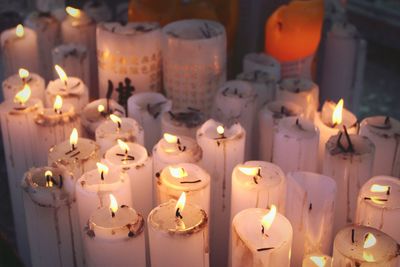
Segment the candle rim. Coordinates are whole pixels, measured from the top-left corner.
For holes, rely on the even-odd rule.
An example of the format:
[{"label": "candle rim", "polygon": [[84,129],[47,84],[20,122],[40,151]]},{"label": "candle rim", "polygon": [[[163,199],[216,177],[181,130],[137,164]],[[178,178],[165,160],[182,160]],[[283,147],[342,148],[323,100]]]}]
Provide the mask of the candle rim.
[{"label": "candle rim", "polygon": [[351,128],[356,127],[357,123],[357,119],[356,115],[349,110],[344,106],[342,112],[342,123],[333,127],[331,126],[332,120],[332,116],[337,103],[336,103],[332,101],[328,100],[326,101],[325,101],[322,107],[320,112],[318,112],[316,116],[316,120],[320,120],[322,125],[323,125],[331,129],[340,129],[344,126],[343,125],[347,127],[347,128]]},{"label": "candle rim", "polygon": [[[379,209],[384,209],[390,211],[396,210],[400,209],[400,180],[396,177],[385,175],[377,175],[369,179],[361,188],[359,193],[358,200],[363,202],[367,205]],[[370,192],[370,188],[373,184],[387,185],[391,186],[390,195],[398,194],[398,202],[393,201],[387,201],[385,205],[378,204],[372,201],[365,199],[365,197],[372,197],[387,198],[386,192],[379,193],[375,193]],[[396,206],[393,206],[387,204],[392,204]],[[393,199],[393,197],[387,199]]]},{"label": "candle rim", "polygon": [[[213,43],[215,39],[223,37],[223,39],[226,35],[225,29],[223,25],[216,21],[204,19],[184,19],[176,21],[169,23],[162,28],[163,35],[165,39],[176,40],[180,42],[185,42],[189,43],[196,42],[200,42]],[[192,26],[191,29],[193,29],[193,26],[191,24],[195,23],[195,28],[202,26],[206,23],[213,26],[217,33],[209,38],[205,37],[196,37],[192,38],[184,37],[180,37],[174,30],[178,26],[183,26],[181,25],[187,26],[188,22]]]},{"label": "candle rim", "polygon": [[99,145],[94,141],[90,139],[79,137],[76,146],[79,149],[82,145],[82,143],[89,146],[89,151],[84,151],[80,153],[75,157],[71,157],[70,155],[66,155],[65,152],[71,148],[70,144],[69,139],[65,140],[62,142],[51,147],[49,150],[48,156],[49,162],[56,163],[62,165],[68,165],[73,163],[77,161],[77,160],[82,161],[86,161],[92,158],[96,159],[100,149]]},{"label": "candle rim", "polygon": [[[196,162],[200,160],[202,155],[202,150],[198,143],[192,138],[187,136],[177,135],[180,142],[181,149],[178,148],[179,144],[170,144],[163,138],[160,139],[153,149],[153,154],[159,154],[159,156],[164,157],[163,161],[166,161],[166,163],[174,164],[179,158],[186,157],[185,162],[186,160]],[[172,145],[177,147],[176,151],[170,152],[165,151],[166,148],[170,148]],[[192,156],[194,158],[189,160],[188,156]]]},{"label": "candle rim", "polygon": [[[113,121],[109,120],[105,120],[101,122],[98,126],[95,131],[96,132],[96,136],[101,136],[99,137],[105,138],[108,136],[115,136],[115,138],[122,136],[126,137],[121,139],[126,139],[129,141],[133,141],[137,139],[142,133],[143,135],[143,129],[135,119],[128,117],[120,117],[121,121],[121,127],[120,127],[118,132],[116,132],[116,125]],[[125,136],[128,135],[128,137]]]},{"label": "candle rim", "polygon": [[218,122],[211,118],[202,124],[202,126],[198,129],[196,135],[198,140],[201,136],[207,137],[205,138],[213,140],[220,142],[232,141],[241,139],[245,136],[245,132],[244,128],[239,124],[241,123],[235,123],[233,124],[229,127],[223,126],[225,131],[224,132],[224,138],[222,138],[218,134],[216,129],[217,127],[222,125],[222,123]]},{"label": "candle rim", "polygon": [[[313,122],[307,119],[301,117],[295,116],[290,116],[288,117],[284,117],[279,120],[276,135],[279,131],[280,132],[286,137],[300,139],[311,139],[317,137],[319,137],[319,130]],[[297,119],[298,121],[302,130],[301,131],[299,127],[296,127]],[[301,136],[298,134],[302,132]]]},{"label": "candle rim", "polygon": [[[159,186],[159,190],[163,191],[162,186],[164,185],[173,190],[181,192],[186,192],[189,196],[191,192],[199,191],[210,186],[211,179],[209,174],[202,168],[196,164],[190,163],[179,163],[177,164],[172,164],[167,166],[161,171],[159,179],[161,183]],[[187,172],[188,176],[183,178],[174,178],[170,172],[169,167],[178,168],[183,168]],[[199,180],[201,181],[197,183],[189,183],[181,184],[180,181],[196,181]]]},{"label": "candle rim", "polygon": [[374,127],[371,123],[371,120],[376,120],[376,119],[384,121],[386,117],[386,116],[381,115],[377,115],[375,116],[371,116],[364,119],[362,121],[360,124],[360,129],[364,128],[362,127],[367,127],[369,131],[383,138],[392,137],[399,133],[400,136],[400,121],[392,117],[389,117],[391,125],[391,129],[382,129]]},{"label": "candle rim", "polygon": [[[132,21],[125,23],[127,24],[123,24],[113,21],[115,22],[101,22],[97,24],[98,29],[105,31],[112,34],[123,36],[140,36],[155,32],[161,29],[159,23],[155,22],[148,22]],[[144,31],[137,30],[133,28],[133,32],[125,32],[113,31],[113,28],[117,27],[122,28],[128,28],[133,26],[148,26],[148,30]]]},{"label": "candle rim", "polygon": [[273,83],[277,83],[276,76],[271,73],[266,71],[260,70],[252,70],[250,71],[244,71],[240,73],[235,77],[239,80],[241,80],[256,83],[265,83],[269,82]]},{"label": "candle rim", "polygon": [[[285,184],[285,176],[282,170],[279,166],[275,164],[270,162],[264,161],[250,160],[252,161],[247,161],[241,164],[236,165],[233,171],[232,180],[240,184],[246,188],[244,189],[251,190],[258,189],[272,188],[282,186]],[[262,179],[261,177],[256,184],[253,180],[253,178],[246,175],[242,173],[239,169],[241,167],[259,167],[261,170]]]},{"label": "candle rim", "polygon": [[139,166],[144,164],[148,161],[149,157],[148,153],[145,147],[144,146],[137,143],[131,142],[125,142],[129,147],[129,153],[131,156],[133,151],[139,151],[139,153],[135,153],[134,155],[135,159],[130,161],[129,160],[127,164],[123,164],[120,157],[117,161],[114,156],[116,153],[120,153],[123,152],[118,144],[115,145],[106,151],[104,158],[107,162],[110,162],[110,165],[115,165],[121,167],[126,167]]},{"label": "candle rim", "polygon": [[[227,81],[220,86],[217,91],[217,96],[221,101],[225,101],[227,100],[223,98],[234,99],[240,98],[240,101],[246,101],[248,99],[254,99],[258,96],[257,95],[254,89],[250,83],[246,81],[235,79],[236,80],[231,80]],[[231,92],[231,88],[232,89],[238,93],[236,94]]]},{"label": "candle rim", "polygon": [[[354,148],[354,152],[350,151],[340,151],[337,146],[337,141],[341,134],[340,133],[331,136],[328,140],[325,145],[326,153],[332,156],[330,157],[335,157],[351,155],[353,158],[356,157],[360,158],[371,157],[375,150],[375,146],[370,139],[364,136],[361,136],[357,134],[349,134]],[[346,138],[342,138],[342,140]]]},{"label": "candle rim", "polygon": [[[318,85],[316,84],[311,80],[303,77],[296,77],[298,78],[293,77],[289,77],[281,80],[278,85],[279,90],[284,91],[289,93],[302,94],[308,93],[310,92],[317,91],[318,89]],[[292,85],[297,85],[296,84],[301,85],[303,86],[299,87],[298,86],[299,92],[295,92],[292,87]]]}]

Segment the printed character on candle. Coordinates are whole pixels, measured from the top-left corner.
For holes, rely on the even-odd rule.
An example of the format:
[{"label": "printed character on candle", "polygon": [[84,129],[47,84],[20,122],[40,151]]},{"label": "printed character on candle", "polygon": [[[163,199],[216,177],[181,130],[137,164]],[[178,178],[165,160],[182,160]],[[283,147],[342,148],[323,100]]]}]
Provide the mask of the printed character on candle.
[{"label": "printed character on candle", "polygon": [[199,127],[205,122],[206,118],[205,114],[199,110],[191,107],[186,107],[188,108],[176,110],[178,109],[173,110],[163,113],[161,120],[161,130],[162,134],[167,133],[180,136],[187,136],[196,139],[196,133]]},{"label": "printed character on candle", "polygon": [[63,97],[65,103],[70,103],[75,109],[77,113],[81,112],[84,107],[88,104],[89,100],[89,93],[88,89],[84,83],[79,78],[73,77],[68,77],[67,75],[61,67],[57,65],[53,66],[57,72],[60,78],[49,82],[45,94],[46,106],[50,107],[54,101],[56,96],[59,95]]},{"label": "printed character on candle", "polygon": [[190,203],[186,203],[186,195],[183,191],[178,201],[172,200],[162,204],[153,209],[148,217],[148,226],[150,245],[151,263],[152,267],[178,266],[209,267],[208,226],[208,217],[204,210]]},{"label": "printed character on candle", "polygon": [[334,235],[346,225],[354,222],[357,203],[357,197],[361,187],[371,176],[375,147],[371,141],[365,137],[357,135],[349,135],[345,127],[343,132],[341,132],[337,135],[331,137],[326,144],[326,150],[324,160],[323,174],[333,178],[336,182],[337,186],[337,192],[335,204],[334,229]]},{"label": "printed character on candle", "polygon": [[324,254],[314,253],[313,254],[309,254],[305,256],[302,262],[302,267],[331,267],[332,262],[332,258],[329,256]]},{"label": "printed character on candle", "polygon": [[293,231],[290,222],[282,215],[278,213],[276,206],[271,205],[270,209],[252,208],[246,209],[240,212],[234,217],[232,222],[231,259],[232,267],[241,267],[246,266],[250,267],[265,266],[271,266],[290,267],[290,252],[292,244],[292,239]]},{"label": "printed character on candle", "polygon": [[358,198],[356,218],[355,223],[372,227],[384,232],[389,235],[398,242],[400,242],[400,232],[398,226],[398,220],[400,216],[400,181],[397,177],[381,176],[375,176],[367,181],[360,190]]},{"label": "printed character on candle", "polygon": [[116,198],[112,194],[108,194],[110,204],[93,211],[88,219],[86,228],[84,242],[87,259],[87,266],[91,267],[112,266],[129,266],[146,267],[144,228],[144,220],[141,214],[137,212],[132,208],[124,204],[119,206]]},{"label": "printed character on candle", "polygon": [[267,54],[263,53],[249,53],[244,56],[243,61],[243,71],[244,73],[251,72],[256,72],[258,71],[267,73],[278,82],[281,78],[281,66],[278,60]]},{"label": "printed character on candle", "polygon": [[118,138],[117,143],[119,144],[112,147],[105,153],[105,161],[110,168],[117,169],[128,175],[130,182],[130,189],[132,196],[132,201],[136,208],[142,215],[147,217],[153,207],[153,192],[152,159],[148,154],[145,148],[140,144],[128,142],[126,143]]},{"label": "printed character on candle", "polygon": [[228,257],[229,232],[231,205],[231,175],[233,170],[236,165],[244,161],[245,138],[246,134],[240,124],[235,124],[228,128],[226,128],[220,123],[210,119],[204,123],[197,133],[197,141],[203,152],[202,160],[200,165],[211,175],[211,211],[210,215],[211,223],[211,265],[216,266],[226,266]]},{"label": "printed character on candle", "polygon": [[129,142],[134,142],[144,146],[144,134],[143,129],[134,119],[130,118],[120,118],[119,116],[112,114],[109,115],[110,120],[107,120],[103,122],[97,127],[95,132],[96,140],[100,147],[103,156],[107,150],[113,146],[117,144],[117,140],[120,139]]},{"label": "printed character on candle", "polygon": [[12,207],[18,252],[25,264],[29,264],[29,249],[27,241],[26,227],[22,195],[22,191],[20,187],[21,177],[33,166],[40,166],[36,156],[37,146],[37,141],[40,137],[36,136],[37,131],[35,122],[35,118],[43,107],[41,100],[30,98],[31,92],[29,85],[25,84],[22,90],[17,93],[13,100],[7,100],[0,105],[0,114],[2,134],[7,171],[8,182]]},{"label": "printed character on candle", "polygon": [[98,67],[99,77],[100,97],[105,97],[110,83],[114,90],[113,99],[117,100],[119,104],[126,106],[128,98],[134,93],[138,92],[153,91],[159,92],[161,88],[161,31],[160,27],[157,23],[131,22],[124,24],[114,22],[98,23],[97,30]]},{"label": "printed character on candle", "polygon": [[17,70],[22,67],[28,69],[33,72],[39,73],[39,59],[37,39],[37,34],[32,29],[26,28],[21,24],[18,24],[16,27],[3,31],[0,36],[0,40],[2,53],[4,73],[4,77],[8,77],[19,71]]},{"label": "printed character on candle", "polygon": [[355,266],[369,266],[390,267],[394,267],[398,266],[399,254],[400,254],[399,247],[395,240],[386,234],[376,229],[364,226],[347,226],[338,233],[335,238],[333,247],[333,254],[332,267]]},{"label": "printed character on candle", "polygon": [[307,254],[318,254],[322,253],[329,254],[331,250],[331,246],[333,239],[333,226],[335,209],[336,183],[332,178],[315,173],[299,171],[301,172],[289,172],[287,176],[287,183],[288,185],[286,197],[286,216],[291,223],[293,230],[293,244],[291,254],[291,262],[292,266],[301,266],[303,260]]},{"label": "printed character on candle", "polygon": [[37,74],[31,73],[26,69],[21,68],[18,70],[18,74],[14,74],[9,77],[3,81],[2,86],[3,92],[3,96],[5,100],[12,100],[17,93],[22,90],[25,84],[29,85],[31,92],[31,98],[41,99],[43,102],[44,98],[45,86],[45,82],[43,78]]},{"label": "printed character on candle", "polygon": [[243,164],[240,164],[235,167],[232,173],[232,183],[231,206],[231,218],[244,209],[253,208],[266,208],[274,204],[280,213],[284,214],[285,210],[286,179],[284,174],[280,168],[276,165],[268,162],[258,161],[248,161]]}]

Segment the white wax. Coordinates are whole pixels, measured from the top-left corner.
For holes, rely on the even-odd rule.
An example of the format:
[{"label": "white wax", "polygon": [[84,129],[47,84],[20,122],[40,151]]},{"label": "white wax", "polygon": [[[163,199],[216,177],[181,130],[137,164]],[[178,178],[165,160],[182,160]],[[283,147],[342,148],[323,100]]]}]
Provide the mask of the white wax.
[{"label": "white wax", "polygon": [[363,120],[360,125],[360,133],[358,134],[368,137],[375,145],[375,156],[372,174],[375,175],[386,175],[400,177],[400,123],[397,119],[381,116],[376,116],[372,117],[369,117]]},{"label": "white wax", "polygon": [[163,31],[162,49],[163,57],[163,68],[164,88],[168,97],[173,101],[174,107],[179,109],[189,107],[196,108],[209,115],[215,93],[226,79],[226,63],[227,59],[226,44],[226,34],[223,25],[215,21],[195,19],[189,20],[180,20],[164,26]]},{"label": "white wax", "polygon": [[[5,100],[13,100],[16,94],[23,89],[24,85],[24,81],[20,78],[19,74],[13,74],[6,79],[2,82],[3,96]],[[34,73],[30,73],[28,77],[24,80],[29,86],[31,90],[31,98],[36,98],[44,101],[45,83],[44,79],[39,75]]]},{"label": "white wax", "polygon": [[[343,152],[338,146],[338,141],[339,135],[331,136],[326,145],[326,150],[324,160],[323,174],[331,177],[337,182],[337,192],[335,204],[334,233],[335,234],[343,227],[348,224],[354,222],[358,194],[361,187],[371,176],[375,148],[372,142],[365,137],[357,135],[349,135],[354,148],[354,152]],[[347,147],[346,136],[343,133],[341,143],[346,149]]]},{"label": "white wax", "polygon": [[93,19],[97,22],[107,21],[111,20],[113,15],[112,10],[107,4],[105,1],[101,0],[100,1],[96,0],[91,0],[93,1],[86,1],[83,7],[83,10]]},{"label": "white wax", "polygon": [[259,208],[251,208],[242,211],[235,216],[232,223],[232,259],[231,257],[232,267],[241,267],[245,266],[252,267],[263,266],[270,267],[268,266],[290,267],[290,253],[292,242],[293,231],[289,221],[282,215],[277,213],[271,227],[262,234],[262,217],[267,214],[268,210]]},{"label": "white wax", "polygon": [[272,76],[276,81],[280,80],[281,76],[281,66],[278,60],[267,54],[263,53],[249,53],[244,56],[243,61],[243,72],[245,72],[262,71],[272,75]]},{"label": "white wax", "polygon": [[301,266],[303,259],[307,254],[314,253],[322,253],[329,254],[331,250],[331,246],[333,239],[333,227],[335,207],[336,187],[335,181],[330,177],[310,172],[289,172],[287,176],[288,186],[286,197],[286,216],[291,223],[294,231],[291,259],[292,266]]},{"label": "white wax", "polygon": [[291,61],[287,61],[281,62],[281,77],[282,79],[287,78],[301,78],[312,79],[312,75],[311,71],[312,63],[314,58],[314,54],[311,54],[311,55]]},{"label": "white wax", "polygon": [[303,112],[301,107],[291,102],[275,101],[267,104],[259,111],[258,116],[258,123],[259,127],[258,131],[259,141],[259,150],[258,152],[260,160],[272,162],[273,147],[273,143],[274,137],[278,124],[281,119],[285,117],[296,116],[301,116]]},{"label": "white wax", "polygon": [[288,173],[290,171],[296,171],[300,170],[304,171],[317,172],[319,136],[319,131],[310,120],[297,117],[287,117],[281,119],[279,122],[274,135],[272,162],[281,167],[284,173]]},{"label": "white wax", "polygon": [[[398,242],[400,242],[400,234],[398,226],[400,215],[400,181],[397,177],[383,176],[375,176],[367,181],[360,190],[358,197],[356,218],[355,223],[368,226],[373,227],[382,231],[389,235]],[[378,185],[389,187],[388,191],[378,192],[372,192],[371,186]]]},{"label": "white wax", "polygon": [[162,94],[153,92],[142,92],[144,93],[139,93],[132,96],[128,99],[128,116],[135,119],[143,128],[145,133],[145,146],[148,151],[151,151],[154,146],[158,141],[161,137],[161,117],[164,112],[168,112],[171,108],[172,102],[166,98]]},{"label": "white wax", "polygon": [[196,109],[190,108],[178,110],[172,110],[168,112],[163,113],[161,120],[161,133],[167,133],[180,136],[187,136],[192,138],[196,138],[196,133],[199,127],[205,122],[206,118],[205,114],[200,111]]},{"label": "white wax", "polygon": [[[331,267],[332,262],[332,258],[329,256],[324,254],[318,253],[313,253],[311,254],[305,255],[303,260],[302,263],[301,267]],[[316,259],[314,258],[321,258],[319,259],[323,261],[323,263],[321,263]]]}]

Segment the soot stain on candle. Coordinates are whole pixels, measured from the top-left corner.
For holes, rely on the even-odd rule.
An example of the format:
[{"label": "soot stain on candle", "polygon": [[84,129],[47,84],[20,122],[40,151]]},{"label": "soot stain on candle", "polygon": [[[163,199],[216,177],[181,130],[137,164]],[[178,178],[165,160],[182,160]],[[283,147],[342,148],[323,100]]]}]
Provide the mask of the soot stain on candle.
[{"label": "soot stain on candle", "polygon": [[70,233],[71,242],[72,250],[73,262],[73,266],[76,267],[77,265],[77,260],[75,242],[74,229],[72,220],[71,211],[71,205],[69,202],[67,205],[68,219],[68,221]]}]

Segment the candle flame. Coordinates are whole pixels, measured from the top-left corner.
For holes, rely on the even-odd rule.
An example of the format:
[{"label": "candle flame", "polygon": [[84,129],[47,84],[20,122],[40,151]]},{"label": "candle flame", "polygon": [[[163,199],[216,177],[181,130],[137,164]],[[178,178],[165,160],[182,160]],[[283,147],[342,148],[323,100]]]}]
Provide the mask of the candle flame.
[{"label": "candle flame", "polygon": [[76,128],[74,128],[71,133],[69,140],[70,145],[74,147],[75,146],[77,145],[78,141],[78,132]]},{"label": "candle flame", "polygon": [[374,256],[370,253],[366,251],[363,251],[363,257],[365,261],[369,262],[373,262],[375,261]]},{"label": "candle flame", "polygon": [[129,151],[129,147],[128,144],[120,139],[117,139],[117,142],[119,146],[121,149],[122,150],[126,152]]},{"label": "candle flame", "polygon": [[29,75],[29,71],[23,68],[19,68],[18,74],[19,72],[19,77],[22,79],[26,79]]},{"label": "candle flame", "polygon": [[343,107],[344,103],[343,99],[340,99],[335,108],[332,115],[332,123],[335,125],[340,125],[342,123],[342,119]]},{"label": "candle flame", "polygon": [[176,178],[183,178],[188,176],[188,174],[185,169],[181,167],[176,167],[178,168],[172,167],[170,165],[169,170],[171,175]]},{"label": "candle flame", "polygon": [[386,203],[386,201],[381,199],[382,198],[376,197],[370,197],[370,199],[373,203],[378,204],[382,204]]},{"label": "candle flame", "polygon": [[17,93],[14,98],[14,102],[22,105],[28,101],[31,95],[31,90],[29,85],[27,84],[25,84],[23,88],[23,89],[18,92]]},{"label": "candle flame", "polygon": [[109,170],[108,166],[106,166],[106,165],[99,162],[96,163],[98,171],[100,174],[104,173],[102,174],[107,174]]},{"label": "candle flame", "polygon": [[57,95],[54,102],[53,107],[55,111],[59,111],[62,107],[63,103],[62,97],[59,95]]},{"label": "candle flame", "polygon": [[20,38],[24,36],[24,28],[22,24],[18,24],[16,27],[16,32],[15,30],[16,36]]},{"label": "candle flame", "polygon": [[216,130],[219,135],[223,135],[225,131],[224,127],[220,125],[221,126],[218,126]]},{"label": "candle flame", "polygon": [[62,82],[66,83],[68,79],[68,77],[64,70],[59,65],[55,65],[54,67],[58,75]]},{"label": "candle flame", "polygon": [[116,115],[112,114],[108,117],[110,117],[111,121],[120,126],[122,122],[121,118]]},{"label": "candle flame", "polygon": [[259,167],[238,167],[239,171],[246,175],[251,176],[257,176],[259,171]]},{"label": "candle flame", "polygon": [[325,267],[326,262],[326,258],[321,256],[310,256],[310,259],[316,266],[321,267]]},{"label": "candle flame", "polygon": [[109,205],[110,210],[114,213],[116,213],[118,209],[118,203],[116,199],[113,194],[111,194],[109,195],[110,203],[110,207]]},{"label": "candle flame", "polygon": [[376,184],[373,184],[370,189],[371,192],[381,193],[386,192],[388,192],[389,188],[389,186]]},{"label": "candle flame", "polygon": [[67,6],[65,10],[69,16],[70,15],[72,17],[76,18],[80,18],[82,13],[80,9],[75,8],[68,6]]},{"label": "candle flame", "polygon": [[168,133],[164,133],[163,136],[164,139],[167,143],[174,144],[178,142],[178,137],[174,135]]},{"label": "candle flame", "polygon": [[377,241],[375,237],[372,233],[367,233],[365,237],[364,243],[363,246],[364,249],[367,248],[373,247],[376,243]]},{"label": "candle flame", "polygon": [[104,105],[100,105],[102,104],[98,105],[97,109],[99,113],[100,113],[104,112],[105,108]]},{"label": "candle flame", "polygon": [[275,205],[272,205],[269,211],[262,219],[261,223],[265,230],[267,230],[271,227],[274,220],[276,216],[277,210]]},{"label": "candle flame", "polygon": [[176,210],[180,209],[179,210],[179,212],[182,212],[185,206],[186,200],[186,193],[184,192],[182,192],[176,204],[175,209]]},{"label": "candle flame", "polygon": [[51,171],[49,170],[48,169],[45,173],[46,183],[46,187],[51,187],[53,186],[53,182],[49,179],[48,178],[48,177],[52,177],[53,175]]}]

